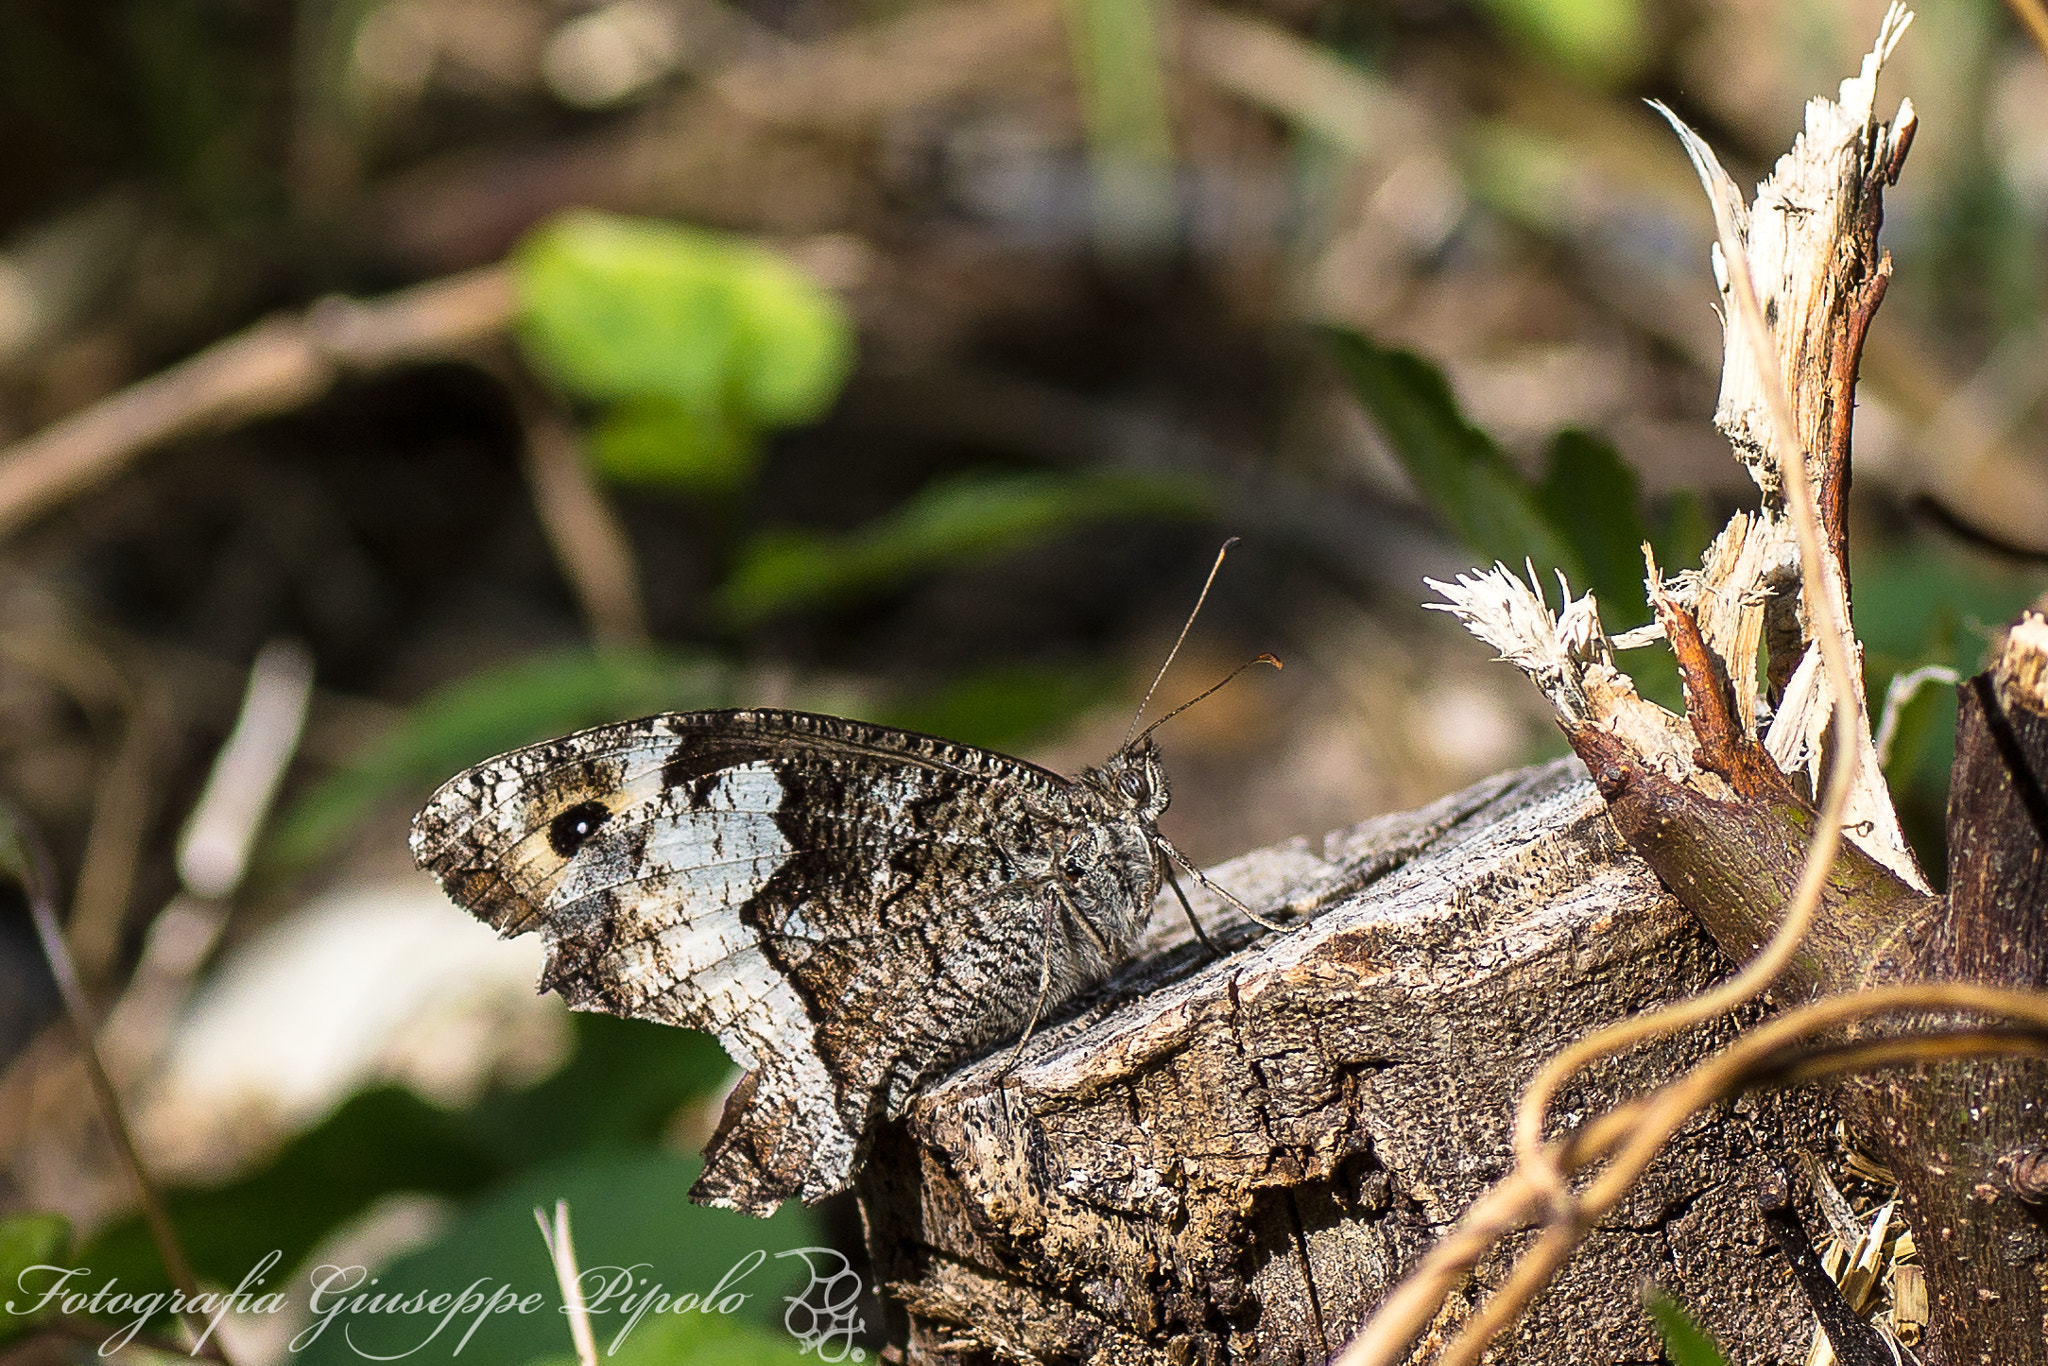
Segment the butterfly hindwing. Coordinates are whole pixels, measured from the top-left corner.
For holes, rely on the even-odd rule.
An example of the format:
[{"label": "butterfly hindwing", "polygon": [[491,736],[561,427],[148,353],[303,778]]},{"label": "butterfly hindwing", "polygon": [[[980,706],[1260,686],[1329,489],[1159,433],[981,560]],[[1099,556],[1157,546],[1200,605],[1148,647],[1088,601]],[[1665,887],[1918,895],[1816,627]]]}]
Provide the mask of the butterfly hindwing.
[{"label": "butterfly hindwing", "polygon": [[[578,1006],[709,1030],[751,1075],[731,1103],[696,1193],[715,1202],[763,1213],[785,1197],[814,1199],[845,1187],[874,1124],[893,1115],[935,1070],[1028,1023],[1045,972],[1055,1002],[1108,970],[1157,886],[1144,825],[1106,812],[1096,791],[991,751],[838,718],[759,710],[676,714],[595,729],[483,763],[446,784],[414,823],[413,852],[461,904],[508,935],[539,927],[549,943],[544,983]],[[1049,890],[1056,860],[1086,875]]]}]

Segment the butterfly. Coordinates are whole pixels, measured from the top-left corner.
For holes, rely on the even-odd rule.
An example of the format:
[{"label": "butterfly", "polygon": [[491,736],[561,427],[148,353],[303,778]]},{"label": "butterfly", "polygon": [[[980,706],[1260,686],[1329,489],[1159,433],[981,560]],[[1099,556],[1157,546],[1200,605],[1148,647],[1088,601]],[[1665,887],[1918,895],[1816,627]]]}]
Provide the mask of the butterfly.
[{"label": "butterfly", "polygon": [[510,752],[446,782],[412,823],[411,852],[454,900],[507,937],[538,929],[548,944],[541,988],[559,991],[572,1006],[709,1031],[745,1072],[708,1147],[692,1199],[765,1216],[787,1198],[814,1201],[847,1188],[878,1126],[901,1114],[920,1086],[998,1041],[1029,1031],[1049,1011],[1105,978],[1131,954],[1175,862],[1202,877],[1156,829],[1171,796],[1152,733],[1181,707],[1074,780],[1016,758],[924,734],[800,711],[753,709],[670,713],[602,727]]}]

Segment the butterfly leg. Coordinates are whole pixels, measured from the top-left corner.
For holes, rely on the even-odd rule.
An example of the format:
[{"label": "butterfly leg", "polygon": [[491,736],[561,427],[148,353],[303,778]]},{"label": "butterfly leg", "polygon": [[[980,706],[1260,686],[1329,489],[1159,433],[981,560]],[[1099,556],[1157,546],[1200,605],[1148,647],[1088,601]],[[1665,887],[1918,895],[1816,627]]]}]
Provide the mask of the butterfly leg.
[{"label": "butterfly leg", "polygon": [[1168,884],[1182,907],[1196,939],[1211,956],[1219,958],[1223,956],[1221,948],[1204,929],[1177,879],[1171,861],[1161,860],[1162,869]]},{"label": "butterfly leg", "polygon": [[1050,989],[1052,947],[1055,930],[1055,907],[1058,902],[1064,900],[1064,890],[1055,882],[1048,882],[1048,889],[1052,894],[1044,900],[1045,914],[1038,991],[1031,1013],[1017,1043],[998,1073],[999,1077],[1007,1074],[1016,1064],[1036,1027]]},{"label": "butterfly leg", "polygon": [[1286,927],[1260,915],[1228,891],[1208,878],[1170,843],[1162,836],[1154,832],[1152,838],[1159,849],[1165,853],[1172,862],[1177,863],[1200,885],[1214,892],[1229,904],[1255,923],[1270,930],[1284,930]]}]

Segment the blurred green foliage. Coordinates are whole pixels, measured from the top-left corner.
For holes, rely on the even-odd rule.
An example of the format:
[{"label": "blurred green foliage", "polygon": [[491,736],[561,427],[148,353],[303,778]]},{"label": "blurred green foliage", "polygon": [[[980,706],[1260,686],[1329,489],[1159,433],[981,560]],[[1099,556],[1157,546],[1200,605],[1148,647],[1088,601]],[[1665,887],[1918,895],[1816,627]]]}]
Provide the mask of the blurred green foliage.
[{"label": "blurred green foliage", "polygon": [[1123,682],[1121,672],[1089,664],[1059,666],[1019,664],[1001,666],[968,675],[938,689],[920,692],[876,708],[876,719],[883,723],[997,750],[1013,751],[1072,722],[1074,718],[1114,695]]},{"label": "blurred green foliage", "polygon": [[[456,1219],[436,1241],[379,1272],[386,1286],[458,1291],[480,1276],[554,1296],[554,1281],[530,1211],[568,1198],[584,1267],[649,1261],[675,1290],[707,1291],[727,1268],[758,1248],[773,1252],[819,1242],[809,1213],[793,1205],[766,1223],[732,1212],[697,1208],[685,1198],[699,1161],[669,1152],[663,1136],[680,1109],[710,1101],[731,1074],[731,1063],[706,1034],[596,1014],[575,1015],[575,1045],[564,1067],[534,1087],[494,1092],[466,1112],[444,1111],[399,1088],[380,1088],[357,1094],[319,1124],[293,1138],[263,1167],[222,1186],[170,1191],[166,1201],[195,1270],[206,1281],[232,1286],[273,1251],[280,1254],[265,1287],[305,1283],[306,1261],[325,1239],[391,1195],[433,1195],[457,1202]],[[102,1232],[77,1254],[97,1285],[116,1277],[129,1289],[160,1289],[166,1280],[144,1223],[133,1217]],[[567,1341],[565,1325],[552,1308],[546,1316],[491,1317],[473,1344],[480,1360],[519,1361],[557,1351]],[[770,1323],[794,1264],[769,1262],[748,1281],[752,1322]],[[0,1257],[29,1244],[39,1225],[0,1225]],[[338,1333],[333,1343],[319,1342],[299,1360],[357,1360]],[[409,1316],[381,1331],[424,1332],[424,1319]],[[735,1341],[761,1345],[734,1325]]]},{"label": "blurred green foliage", "polygon": [[[605,1358],[612,1366],[800,1366],[819,1358],[805,1355],[795,1338],[785,1333],[761,1328],[731,1316],[671,1315],[650,1316],[628,1336],[618,1350]],[[574,1355],[563,1353],[534,1360],[527,1366],[577,1366]],[[598,1338],[600,1352],[607,1350],[607,1340]]]},{"label": "blurred green foliage", "polygon": [[158,3],[120,5],[110,17],[121,29],[134,80],[124,94],[138,131],[149,140],[148,155],[188,207],[230,231],[244,231],[280,205],[282,187],[268,164],[272,126],[286,87],[284,74],[263,61],[260,46],[266,24],[251,14],[201,0],[162,0]]},{"label": "blurred green foliage", "polygon": [[745,549],[718,597],[728,616],[749,623],[778,612],[837,603],[855,595],[883,590],[930,569],[1031,543],[1082,523],[1115,519],[1201,517],[1209,508],[1197,485],[1188,479],[1116,473],[1078,474],[966,474],[928,486],[899,508],[849,533],[826,534],[773,531],[760,533]]},{"label": "blurred green foliage", "polygon": [[[47,1286],[32,1275],[24,1277],[29,1268],[41,1265],[68,1265],[61,1257],[71,1237],[68,1222],[58,1214],[24,1213],[0,1218],[0,1346],[31,1332],[49,1315],[29,1310],[35,1299],[27,1298],[33,1291],[37,1299]],[[19,1303],[13,1298],[16,1294],[25,1296]]]},{"label": "blurred green foliage", "polygon": [[1588,83],[1602,86],[1617,85],[1639,74],[1655,50],[1649,41],[1648,8],[1638,0],[1484,0],[1485,7],[1506,29],[1544,57]]},{"label": "blurred green foliage", "polygon": [[[1609,443],[1581,431],[1565,430],[1553,437],[1541,478],[1528,480],[1490,437],[1467,420],[1441,371],[1418,355],[1378,344],[1354,331],[1326,327],[1322,333],[1355,393],[1424,499],[1461,542],[1486,562],[1497,562],[1517,571],[1532,563],[1542,581],[1561,571],[1576,590],[1592,590],[1610,634],[1644,624],[1650,619],[1641,546],[1648,542],[1666,568],[1695,565],[1710,538],[1698,500],[1687,495],[1669,500],[1654,521],[1645,514],[1638,477]],[[1630,666],[1642,695],[1674,705],[1679,694],[1675,667],[1662,651],[1633,658]]]},{"label": "blurred green foliage", "polygon": [[[2048,572],[1990,562],[1980,556],[1925,542],[1876,547],[1859,554],[1852,536],[1851,572],[1854,624],[1865,651],[1865,685],[1876,724],[1892,678],[1928,664],[1945,665],[1965,678],[1983,670],[1994,634],[2048,589]],[[1939,886],[1946,866],[1945,810],[1954,749],[1956,694],[1954,687],[1936,683],[1921,687],[1899,720],[1886,773],[1903,827],[1919,859]]]},{"label": "blurred green foliage", "polygon": [[[175,1190],[167,1195],[167,1206],[196,1274],[206,1281],[233,1286],[272,1250],[282,1254],[268,1289],[282,1282],[324,1235],[365,1211],[375,1199],[395,1191],[466,1197],[488,1185],[501,1171],[462,1116],[443,1111],[398,1088],[379,1088],[353,1096],[325,1121],[292,1139],[265,1167],[220,1187]],[[166,1279],[144,1221],[133,1216],[99,1233],[81,1250],[80,1264],[90,1268],[95,1279],[116,1278],[126,1287],[163,1287]]]},{"label": "blurred green foliage", "polygon": [[1076,87],[1081,97],[1087,127],[1094,237],[1098,248],[1114,261],[1157,254],[1170,246],[1177,230],[1174,130],[1163,63],[1156,0],[1065,0],[1066,22]]},{"label": "blurred green foliage", "polygon": [[[1571,430],[1554,437],[1541,478],[1526,480],[1491,439],[1465,418],[1440,370],[1412,353],[1382,347],[1354,332],[1326,329],[1324,334],[1353,389],[1429,506],[1476,556],[1513,567],[1532,561],[1541,576],[1555,569],[1596,594],[1611,633],[1649,620],[1639,546],[1647,539],[1665,573],[1696,566],[1712,535],[1700,502],[1687,494],[1669,500],[1655,520],[1644,515],[1637,476],[1606,443]],[[2048,588],[2048,573],[2005,566],[1920,541],[1863,551],[1861,537],[1851,539],[1854,621],[1865,648],[1866,687],[1876,723],[1892,677],[1927,664],[1944,664],[1965,677],[1983,668],[1985,648],[1995,631]],[[1924,866],[1939,880],[1945,861],[1943,819],[1954,741],[1955,689],[1937,684],[1921,688],[1901,716],[1886,772],[1907,834]],[[1628,666],[1642,694],[1676,710],[1680,696],[1674,665],[1662,646],[1632,654]]]},{"label": "blurred green foliage", "polygon": [[733,1066],[710,1035],[593,1012],[572,1014],[577,1042],[569,1064],[531,1088],[498,1092],[484,1098],[469,1115],[477,1143],[508,1168],[562,1157],[584,1149],[659,1142],[669,1121],[683,1106],[710,1099],[729,1080]]},{"label": "blurred green foliage", "polygon": [[854,329],[836,300],[781,257],[746,240],[682,225],[579,210],[560,216],[531,233],[513,254],[523,344],[535,367],[578,398],[603,405],[593,447],[600,470],[617,479],[700,489],[730,488],[752,472],[761,432],[816,420],[831,406],[853,365]]},{"label": "blurred green foliage", "polygon": [[[533,1215],[537,1207],[551,1213],[558,1199],[569,1203],[575,1252],[588,1299],[609,1268],[630,1275],[630,1293],[594,1307],[593,1324],[600,1354],[626,1326],[620,1302],[651,1290],[712,1300],[713,1310],[648,1316],[624,1338],[679,1320],[693,1325],[684,1340],[751,1350],[736,1361],[787,1360],[795,1344],[760,1331],[779,1328],[786,1295],[806,1280],[801,1258],[777,1260],[774,1253],[818,1243],[816,1225],[802,1205],[788,1204],[767,1220],[690,1204],[687,1193],[702,1164],[697,1157],[645,1150],[582,1153],[527,1169],[468,1205],[435,1241],[380,1268],[375,1290],[403,1293],[459,1291],[476,1283],[543,1295],[537,1311],[467,1315],[451,1323],[445,1337],[456,1338],[476,1325],[461,1354],[481,1361],[515,1363],[559,1355],[571,1341],[554,1274]],[[355,1366],[365,1355],[389,1357],[419,1344],[435,1323],[434,1316],[363,1315],[340,1321],[295,1356],[299,1366]]]},{"label": "blurred green foliage", "polygon": [[[1555,434],[1541,479],[1526,479],[1487,435],[1465,419],[1441,372],[1420,356],[1376,345],[1356,332],[1324,331],[1340,367],[1426,502],[1474,555],[1513,567],[1532,560],[1540,576],[1555,568],[1597,596],[1608,632],[1650,621],[1639,547],[1648,540],[1664,573],[1697,566],[1711,536],[1702,505],[1690,495],[1671,499],[1655,521],[1644,515],[1637,477],[1607,443],[1577,431]],[[1864,538],[1850,540],[1855,627],[1864,643],[1864,676],[1876,724],[1893,676],[1938,663],[1967,678],[1985,667],[1985,648],[1997,630],[2048,588],[2048,572],[1994,563],[1925,542],[1860,551]],[[1938,884],[1949,856],[1943,838],[1949,774],[1956,752],[1956,690],[1942,684],[1921,687],[1899,720],[1885,773],[1913,850]],[[1627,665],[1641,693],[1674,710],[1680,705],[1676,670],[1662,646],[1631,654]]]},{"label": "blurred green foliage", "polygon": [[1726,1366],[1725,1359],[1714,1342],[1677,1301],[1655,1285],[1647,1285],[1644,1294],[1644,1304],[1656,1322],[1664,1341],[1665,1351],[1673,1366]]},{"label": "blurred green foliage", "polygon": [[1539,508],[1534,490],[1491,440],[1465,418],[1441,371],[1417,354],[1379,346],[1360,333],[1332,328],[1324,334],[1347,379],[1419,492],[1462,542],[1488,558],[1519,567],[1526,559],[1545,569],[1556,567],[1583,584],[1588,579],[1583,563],[1563,532]]}]

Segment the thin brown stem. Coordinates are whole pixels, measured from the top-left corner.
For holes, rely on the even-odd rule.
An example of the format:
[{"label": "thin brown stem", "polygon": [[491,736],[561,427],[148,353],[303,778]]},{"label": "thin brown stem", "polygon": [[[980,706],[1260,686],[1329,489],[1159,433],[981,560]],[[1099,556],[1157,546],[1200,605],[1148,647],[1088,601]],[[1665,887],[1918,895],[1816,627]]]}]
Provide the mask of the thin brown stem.
[{"label": "thin brown stem", "polygon": [[[150,1234],[172,1284],[189,1302],[200,1297],[199,1287],[163,1201],[142,1160],[121,1102],[103,1063],[97,1044],[98,1024],[57,921],[53,872],[47,852],[34,830],[12,808],[0,807],[0,820],[11,825],[14,838],[19,841],[20,871],[33,923],[71,1025],[78,1036],[83,1061],[101,1111],[134,1184]],[[179,1317],[191,1339],[191,1350],[230,1366],[229,1355],[201,1321],[189,1313]]]},{"label": "thin brown stem", "polygon": [[2008,7],[2045,57],[2048,57],[2048,5],[2044,5],[2042,0],[2007,0]]},{"label": "thin brown stem", "polygon": [[593,639],[603,646],[643,645],[650,639],[632,543],[589,465],[581,436],[567,415],[515,362],[498,366],[522,425],[524,464],[535,508],[557,562],[576,597]]},{"label": "thin brown stem", "polygon": [[1651,593],[1652,604],[1677,662],[1685,695],[1686,719],[1699,743],[1696,759],[1700,766],[1723,777],[1743,798],[1793,802],[1798,799],[1768,751],[1743,724],[1726,668],[1704,641],[1694,612],[1659,587]]},{"label": "thin brown stem", "polygon": [[163,720],[155,697],[144,686],[130,697],[118,742],[97,783],[92,815],[66,926],[85,980],[103,981],[119,953],[136,872],[153,806],[155,761],[163,736]]},{"label": "thin brown stem", "polygon": [[120,472],[146,451],[179,438],[293,410],[319,396],[345,373],[448,358],[504,330],[513,315],[513,293],[509,273],[500,265],[421,284],[374,301],[323,300],[299,315],[275,315],[0,451],[0,537]]}]

